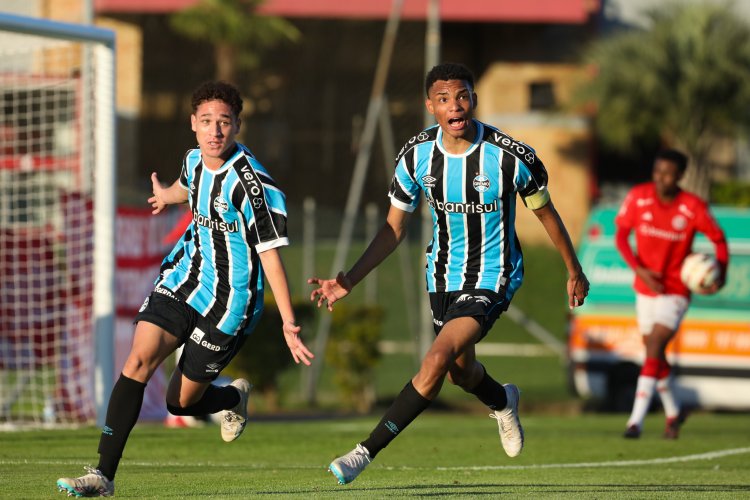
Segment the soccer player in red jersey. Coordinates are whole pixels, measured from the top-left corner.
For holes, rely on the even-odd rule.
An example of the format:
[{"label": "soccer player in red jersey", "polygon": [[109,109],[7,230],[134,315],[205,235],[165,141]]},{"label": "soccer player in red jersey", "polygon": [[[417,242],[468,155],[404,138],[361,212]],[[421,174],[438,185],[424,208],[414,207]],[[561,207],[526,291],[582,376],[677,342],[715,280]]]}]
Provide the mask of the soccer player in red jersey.
[{"label": "soccer player in red jersey", "polygon": [[[678,184],[687,167],[687,156],[677,150],[665,150],[657,153],[652,170],[652,181],[635,186],[627,195],[616,217],[616,245],[624,260],[635,271],[636,312],[638,325],[643,337],[646,350],[645,360],[638,379],[634,404],[623,437],[638,438],[655,389],[659,393],[666,416],[665,439],[676,439],[684,416],[671,388],[670,367],[665,355],[666,347],[676,333],[690,302],[691,292],[681,281],[680,274],[682,263],[692,251],[692,245],[696,232],[702,232],[713,244],[721,272],[717,281],[698,293],[713,294],[724,285],[729,258],[726,240],[723,232],[711,214],[707,203],[696,195],[681,189]],[[636,253],[631,247],[628,240],[631,231],[635,231]]]}]

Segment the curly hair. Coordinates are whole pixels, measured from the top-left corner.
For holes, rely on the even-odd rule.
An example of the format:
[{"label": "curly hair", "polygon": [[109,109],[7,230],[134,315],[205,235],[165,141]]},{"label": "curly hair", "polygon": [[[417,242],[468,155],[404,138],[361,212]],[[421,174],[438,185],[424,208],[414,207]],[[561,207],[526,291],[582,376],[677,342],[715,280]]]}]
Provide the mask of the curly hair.
[{"label": "curly hair", "polygon": [[203,83],[193,93],[191,101],[193,113],[195,113],[199,105],[204,102],[214,100],[220,100],[229,105],[236,117],[239,117],[243,107],[241,95],[236,87],[226,82],[220,81],[212,81]]},{"label": "curly hair", "polygon": [[474,77],[471,71],[465,66],[459,63],[454,63],[446,62],[433,67],[426,75],[425,84],[425,90],[428,97],[429,95],[429,90],[433,84],[437,81],[459,80],[466,81],[473,91],[474,85]]},{"label": "curly hair", "polygon": [[673,163],[677,166],[679,172],[683,173],[686,171],[688,163],[688,158],[685,154],[680,151],[673,149],[665,149],[660,151],[656,154],[655,159],[661,159],[669,161]]}]

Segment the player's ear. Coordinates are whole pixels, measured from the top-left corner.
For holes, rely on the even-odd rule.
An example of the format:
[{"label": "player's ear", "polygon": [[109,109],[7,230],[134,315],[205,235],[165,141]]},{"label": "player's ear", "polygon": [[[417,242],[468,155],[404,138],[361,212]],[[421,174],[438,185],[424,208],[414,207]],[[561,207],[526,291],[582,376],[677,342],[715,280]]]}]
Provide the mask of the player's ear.
[{"label": "player's ear", "polygon": [[472,101],[472,109],[476,109],[478,101],[478,98],[476,93],[474,92],[471,93]]},{"label": "player's ear", "polygon": [[238,117],[237,116],[236,123],[236,131],[240,131],[239,130],[242,122],[241,119]]},{"label": "player's ear", "polygon": [[197,132],[197,118],[194,113],[190,115],[191,123],[191,127],[192,131]]},{"label": "player's ear", "polygon": [[428,98],[425,100],[425,104],[427,109],[430,114],[434,115],[434,108],[430,99]]}]

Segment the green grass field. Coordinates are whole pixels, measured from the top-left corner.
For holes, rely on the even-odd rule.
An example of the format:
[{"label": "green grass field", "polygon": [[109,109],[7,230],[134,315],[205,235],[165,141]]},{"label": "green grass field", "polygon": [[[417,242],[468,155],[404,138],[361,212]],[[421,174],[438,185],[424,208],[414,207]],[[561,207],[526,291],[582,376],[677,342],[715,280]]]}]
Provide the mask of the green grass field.
[{"label": "green grass field", "polygon": [[[388,498],[392,497],[525,498],[750,498],[750,426],[746,415],[701,413],[690,417],[678,442],[661,439],[662,417],[655,414],[648,417],[642,439],[634,441],[621,438],[625,417],[621,415],[545,416],[521,413],[527,437],[524,453],[514,460],[503,455],[494,421],[479,413],[445,413],[428,410],[382,453],[354,483],[340,487],[325,469],[330,460],[350,450],[378,422],[376,417],[317,420],[251,421],[244,436],[232,444],[222,443],[217,425],[196,429],[167,429],[159,425],[138,425],[133,431],[115,484],[118,498],[198,498],[235,499],[263,496],[274,498]],[[98,430],[92,428],[70,431],[32,431],[0,434],[0,497],[17,499],[64,498],[54,487],[57,477],[82,474],[84,464],[96,465]]]}]

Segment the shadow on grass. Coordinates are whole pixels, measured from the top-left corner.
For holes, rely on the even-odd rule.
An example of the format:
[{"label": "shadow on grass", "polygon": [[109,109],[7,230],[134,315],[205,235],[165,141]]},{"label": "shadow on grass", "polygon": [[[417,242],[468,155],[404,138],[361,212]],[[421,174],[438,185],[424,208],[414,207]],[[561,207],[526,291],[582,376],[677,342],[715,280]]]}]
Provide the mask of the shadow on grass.
[{"label": "shadow on grass", "polygon": [[750,484],[646,484],[642,485],[624,484],[561,485],[557,484],[515,484],[511,485],[500,483],[481,483],[479,484],[443,484],[385,487],[363,487],[343,486],[327,489],[256,491],[252,494],[273,496],[294,495],[338,494],[358,497],[371,496],[379,497],[390,492],[395,496],[407,495],[416,497],[465,496],[488,496],[528,494],[534,493],[552,495],[599,494],[680,493],[678,492],[707,493],[750,492]]}]

